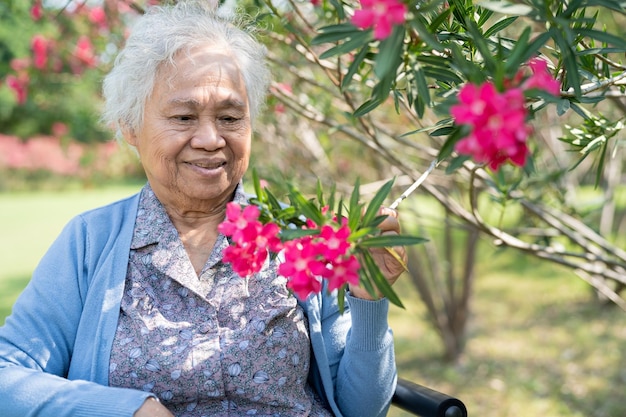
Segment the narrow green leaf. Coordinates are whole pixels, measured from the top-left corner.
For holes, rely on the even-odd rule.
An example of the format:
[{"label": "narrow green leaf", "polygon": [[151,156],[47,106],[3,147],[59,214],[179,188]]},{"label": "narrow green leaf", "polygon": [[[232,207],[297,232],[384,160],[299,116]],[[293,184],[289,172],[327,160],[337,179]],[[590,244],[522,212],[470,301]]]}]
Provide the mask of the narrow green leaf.
[{"label": "narrow green leaf", "polygon": [[516,16],[511,16],[513,17],[508,17],[500,20],[495,23],[489,28],[484,32],[484,37],[488,38],[506,28],[516,21],[519,18]]},{"label": "narrow green leaf", "polygon": [[368,53],[370,48],[369,44],[365,44],[361,49],[355,56],[346,73],[346,74],[342,80],[341,86],[341,90],[344,91],[351,83],[355,74],[357,73],[359,68],[363,62]]},{"label": "narrow green leaf", "polygon": [[381,98],[377,98],[375,99],[373,98],[368,100],[356,109],[354,113],[354,117],[361,117],[372,111],[381,105],[385,100]]},{"label": "narrow green leaf", "polygon": [[267,202],[272,210],[280,210],[283,206],[270,190],[266,189],[265,188],[265,193],[267,198]]},{"label": "narrow green leaf", "polygon": [[331,188],[328,197],[328,206],[331,211],[335,212],[336,210],[335,206],[336,190],[336,185],[334,182],[331,184]]},{"label": "narrow green leaf", "polygon": [[448,137],[441,148],[438,156],[438,160],[441,161],[449,157],[452,153],[457,142],[462,138],[468,135],[470,128],[466,125],[461,125],[459,126],[455,126],[455,128]]},{"label": "narrow green leaf", "polygon": [[360,222],[361,216],[361,209],[362,205],[359,203],[360,197],[360,180],[361,179],[357,178],[354,188],[352,192],[349,204],[348,217],[348,223],[350,230],[355,230]]},{"label": "narrow green leaf", "polygon": [[560,50],[562,55],[562,59],[566,72],[567,86],[572,87],[577,97],[580,97],[582,93],[581,91],[579,74],[574,52],[561,31],[557,29],[551,30],[550,31],[553,35],[553,37]]},{"label": "narrow green leaf", "polygon": [[383,235],[375,236],[367,238],[359,242],[357,246],[365,248],[382,247],[405,246],[420,244],[429,241],[423,237],[407,235],[399,235],[385,234]]},{"label": "narrow green leaf", "polygon": [[[528,53],[528,42],[530,35],[531,31],[531,27],[526,27],[517,40],[513,49],[508,57],[505,66],[505,72],[509,74],[517,71],[522,63],[527,59]],[[535,51],[530,51],[534,54]]]},{"label": "narrow green leaf", "polygon": [[371,255],[368,251],[362,251],[362,259],[364,260],[367,271],[374,284],[383,296],[384,296],[392,303],[400,307],[404,308],[403,304],[383,274]]},{"label": "narrow green leaf", "polygon": [[[420,64],[414,67],[413,73],[418,94],[418,98],[421,98],[424,105],[430,106],[431,102],[430,91],[423,69]],[[424,109],[422,108],[420,113],[418,110],[418,116],[421,118],[424,114]]]},{"label": "narrow green leaf", "polygon": [[294,204],[297,206],[305,217],[311,220],[318,225],[322,225],[324,222],[324,218],[320,211],[315,204],[308,200],[298,191],[294,188],[292,186],[289,195],[292,202]]},{"label": "narrow green leaf", "polygon": [[560,117],[561,116],[567,112],[570,108],[570,100],[566,99],[559,99],[557,103],[556,110],[557,108],[557,113]]},{"label": "narrow green leaf", "polygon": [[470,159],[470,157],[466,155],[459,155],[459,156],[452,158],[445,170],[446,175],[452,174],[454,172],[458,169],[463,166],[464,162]]},{"label": "narrow green leaf", "polygon": [[264,203],[266,202],[265,194],[261,186],[260,185],[260,180],[258,176],[258,174],[255,168],[253,168],[252,171],[252,176],[253,184],[256,196],[259,202]]},{"label": "narrow green leaf", "polygon": [[436,37],[437,31],[431,31],[426,27],[427,23],[423,16],[424,15],[419,15],[410,20],[410,24],[415,30],[418,34],[422,41],[423,41],[432,49],[437,51],[441,51],[446,48],[442,45]]},{"label": "narrow green leaf", "polygon": [[377,77],[381,79],[392,73],[394,78],[398,67],[402,60],[403,43],[405,34],[405,29],[403,26],[399,25],[394,27],[392,34],[381,42],[378,55],[376,56],[374,68],[374,72]]},{"label": "narrow green leaf", "polygon": [[327,50],[320,55],[320,59],[326,59],[334,56],[339,55],[345,54],[359,47],[368,43],[370,39],[371,34],[371,30],[367,30],[365,31],[358,31],[356,34],[346,41],[334,47]]},{"label": "narrow green leaf", "polygon": [[323,190],[322,184],[320,179],[318,178],[317,177],[316,186],[316,195],[320,206],[323,207],[325,206]]},{"label": "narrow green leaf", "polygon": [[340,314],[344,314],[343,313],[345,309],[345,285],[342,285],[337,291],[337,297],[338,307]]},{"label": "narrow green leaf", "polygon": [[374,234],[378,232],[378,230],[375,226],[371,226],[369,227],[362,227],[355,231],[351,232],[348,241],[352,243],[357,242],[361,239],[369,235]]},{"label": "narrow green leaf", "polygon": [[606,32],[593,29],[587,29],[581,28],[576,30],[580,35],[595,39],[601,42],[613,45],[613,47],[619,48],[622,51],[626,50],[626,40],[621,36],[617,36],[613,34]]},{"label": "narrow green leaf", "polygon": [[306,236],[313,236],[319,234],[319,230],[315,229],[302,229],[296,228],[298,229],[285,229],[281,230],[280,235],[281,239],[284,241],[292,240]]},{"label": "narrow green leaf", "polygon": [[395,178],[385,183],[376,193],[368,205],[365,213],[362,218],[361,223],[364,227],[368,227],[372,221],[376,217],[378,213],[380,208],[392,189]]}]

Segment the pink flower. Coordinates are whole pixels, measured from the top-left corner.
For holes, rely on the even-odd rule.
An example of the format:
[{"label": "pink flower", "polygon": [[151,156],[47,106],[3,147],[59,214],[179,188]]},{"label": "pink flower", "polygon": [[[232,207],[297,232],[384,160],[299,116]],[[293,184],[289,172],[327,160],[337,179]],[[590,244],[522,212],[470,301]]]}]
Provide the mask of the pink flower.
[{"label": "pink flower", "polygon": [[16,98],[18,104],[23,104],[27,101],[27,96],[28,76],[22,77],[17,77],[13,75],[8,75],[6,78],[6,83],[8,87],[12,90]]},{"label": "pink flower", "polygon": [[345,284],[351,284],[358,285],[360,280],[358,272],[360,268],[360,265],[357,259],[353,254],[335,259],[331,264],[330,272],[327,277],[328,283],[328,290],[332,291],[339,288]]},{"label": "pink flower", "polygon": [[32,38],[31,43],[31,47],[33,52],[34,58],[34,66],[38,69],[44,69],[46,66],[48,57],[47,52],[49,42],[43,35],[37,34]]},{"label": "pink flower", "polygon": [[108,28],[108,25],[104,8],[100,6],[96,6],[89,10],[88,15],[88,19],[93,23],[97,25],[100,29],[104,30]]},{"label": "pink flower", "polygon": [[464,138],[457,143],[455,148],[458,153],[472,156],[477,162],[489,164],[492,169],[496,170],[504,163],[510,160],[514,164],[520,166],[524,165],[528,150],[526,144],[526,140],[531,130],[526,123],[527,111],[525,107],[523,91],[519,88],[512,88],[503,93],[499,93],[491,82],[487,82],[479,86],[467,84],[462,88],[459,94],[459,104],[452,107],[451,112],[457,123],[470,125],[471,129],[470,135]]},{"label": "pink flower", "polygon": [[15,58],[10,61],[10,66],[14,71],[19,72],[26,70],[30,65],[30,59],[28,58]]},{"label": "pink flower", "polygon": [[33,21],[38,21],[42,16],[42,6],[40,1],[36,1],[30,10],[30,14]]},{"label": "pink flower", "polygon": [[61,138],[65,136],[69,133],[69,129],[67,125],[65,123],[61,122],[56,122],[52,125],[51,129],[53,136],[56,137]]},{"label": "pink flower", "polygon": [[354,25],[359,28],[364,29],[374,27],[374,39],[381,40],[387,38],[391,33],[394,25],[404,23],[407,10],[407,6],[403,3],[397,0],[361,0],[362,9],[356,10],[351,20]]},{"label": "pink flower", "polygon": [[521,86],[525,89],[529,89],[534,88],[544,90],[553,95],[560,95],[560,83],[556,80],[554,78],[549,71],[548,64],[544,59],[534,58],[528,63],[533,73]]},{"label": "pink flower", "polygon": [[234,271],[244,278],[260,271],[268,255],[268,251],[277,252],[283,248],[279,236],[279,228],[276,224],[270,223],[263,225],[258,219],[260,212],[259,207],[252,205],[247,206],[242,210],[239,204],[230,201],[226,208],[226,219],[218,227],[218,231],[227,236],[231,237],[232,245],[226,248],[223,253],[224,262],[231,263]]},{"label": "pink flower", "polygon": [[320,244],[323,249],[323,256],[329,260],[333,260],[346,254],[350,247],[350,244],[347,240],[350,234],[350,230],[348,226],[343,226],[335,231],[331,225],[323,225],[319,234]]},{"label": "pink flower", "polygon": [[78,40],[76,46],[74,50],[74,56],[81,62],[85,65],[90,68],[95,67],[96,63],[96,59],[92,42],[87,36],[82,35]]},{"label": "pink flower", "polygon": [[317,249],[309,237],[286,242],[284,246],[284,252],[285,258],[284,262],[279,265],[278,273],[288,278],[287,287],[295,293],[299,299],[304,300],[312,293],[317,293],[321,291],[322,286],[321,281],[321,276],[326,272],[326,266],[324,262],[317,259]]}]

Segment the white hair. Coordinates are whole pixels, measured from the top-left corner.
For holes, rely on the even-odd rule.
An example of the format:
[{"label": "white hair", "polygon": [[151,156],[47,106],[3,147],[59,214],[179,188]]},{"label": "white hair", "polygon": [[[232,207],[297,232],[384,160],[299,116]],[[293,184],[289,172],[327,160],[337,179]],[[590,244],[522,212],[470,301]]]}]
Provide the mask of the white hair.
[{"label": "white hair", "polygon": [[142,128],[144,108],[146,101],[152,93],[158,71],[163,63],[173,63],[174,57],[179,51],[186,51],[195,46],[209,43],[218,48],[228,48],[232,53],[244,80],[249,101],[250,115],[253,121],[264,105],[270,79],[269,72],[266,61],[266,48],[255,39],[250,28],[245,27],[242,18],[231,11],[218,9],[209,1],[180,1],[176,5],[153,7],[137,20],[124,47],[117,57],[112,69],[103,82],[104,109],[102,117],[103,122],[115,128],[119,134],[124,128],[135,132]]}]

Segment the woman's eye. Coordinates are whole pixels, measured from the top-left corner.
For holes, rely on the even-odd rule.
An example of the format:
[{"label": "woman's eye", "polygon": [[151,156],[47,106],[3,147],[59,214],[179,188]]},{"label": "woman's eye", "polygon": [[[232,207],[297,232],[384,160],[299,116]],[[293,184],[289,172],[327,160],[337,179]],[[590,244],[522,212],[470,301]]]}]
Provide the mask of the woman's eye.
[{"label": "woman's eye", "polygon": [[193,120],[193,116],[189,115],[176,115],[178,116],[174,116],[174,119],[178,121],[185,122]]}]

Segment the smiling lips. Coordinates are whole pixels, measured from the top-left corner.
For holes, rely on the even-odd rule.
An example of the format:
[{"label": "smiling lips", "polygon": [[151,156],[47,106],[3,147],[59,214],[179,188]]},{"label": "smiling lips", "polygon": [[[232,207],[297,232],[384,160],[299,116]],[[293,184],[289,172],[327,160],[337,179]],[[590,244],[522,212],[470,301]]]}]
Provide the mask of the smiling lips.
[{"label": "smiling lips", "polygon": [[213,170],[211,169],[216,169],[222,167],[226,165],[226,161],[188,161],[187,164],[204,169]]}]

